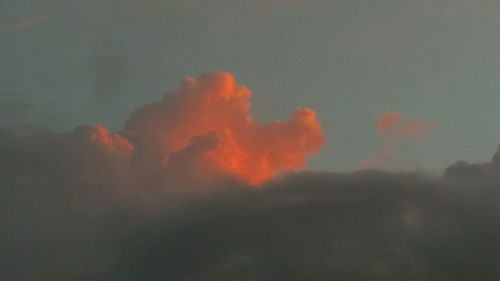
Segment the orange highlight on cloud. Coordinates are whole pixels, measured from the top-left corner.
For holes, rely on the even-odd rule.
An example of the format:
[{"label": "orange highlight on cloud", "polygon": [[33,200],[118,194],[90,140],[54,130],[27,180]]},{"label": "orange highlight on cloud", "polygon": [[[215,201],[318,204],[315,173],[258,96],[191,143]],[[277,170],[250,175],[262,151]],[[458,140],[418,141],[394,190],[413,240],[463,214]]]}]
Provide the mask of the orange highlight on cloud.
[{"label": "orange highlight on cloud", "polygon": [[304,167],[307,156],[315,154],[325,143],[320,123],[316,120],[316,113],[308,108],[297,108],[289,120],[263,124],[250,115],[250,101],[251,93],[249,89],[238,84],[230,73],[206,73],[197,78],[187,77],[175,92],[165,95],[163,101],[147,105],[137,110],[128,121],[122,133],[134,144],[134,151],[132,167],[137,167],[147,173],[151,171],[160,172],[164,169],[175,178],[212,182],[217,181],[219,177],[230,177],[251,185],[258,185],[269,179],[278,173]]}]

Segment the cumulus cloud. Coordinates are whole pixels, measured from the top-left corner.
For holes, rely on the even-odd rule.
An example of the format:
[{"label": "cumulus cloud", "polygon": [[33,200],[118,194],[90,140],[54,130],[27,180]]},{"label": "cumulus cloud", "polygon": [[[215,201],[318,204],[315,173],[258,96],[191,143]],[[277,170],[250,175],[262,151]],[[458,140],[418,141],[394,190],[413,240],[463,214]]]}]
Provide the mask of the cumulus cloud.
[{"label": "cumulus cloud", "polygon": [[431,130],[432,131],[438,126],[432,122],[419,121],[411,120],[399,112],[389,112],[380,116],[375,126],[376,131],[382,137],[382,145],[373,155],[362,163],[362,168],[367,169],[383,169],[390,168],[394,163],[394,157],[400,146],[406,142],[415,140],[420,141],[425,141],[429,139]]},{"label": "cumulus cloud", "polygon": [[[325,143],[321,128],[314,111],[308,108],[298,108],[294,110],[289,120],[263,124],[250,114],[250,89],[237,84],[231,73],[215,72],[186,78],[175,91],[165,94],[163,100],[146,105],[136,110],[118,133],[112,133],[100,124],[78,126],[73,132],[64,134],[53,134],[49,132],[34,132],[32,137],[28,131],[22,139],[6,142],[5,153],[16,160],[22,155],[27,162],[37,163],[45,161],[36,159],[41,155],[52,154],[45,166],[41,168],[42,174],[50,170],[50,174],[59,173],[56,178],[66,185],[91,187],[96,193],[117,192],[126,197],[134,197],[163,195],[162,200],[172,200],[172,197],[203,190],[208,191],[223,182],[235,182],[255,186],[260,185],[278,174],[304,167],[308,156],[315,154]],[[17,163],[19,172],[32,165]],[[17,148],[30,145],[34,151],[29,150],[23,151]],[[12,155],[8,150],[21,151],[21,155]],[[8,161],[4,161],[5,167],[10,169]],[[159,194],[151,195],[154,189]]]},{"label": "cumulus cloud", "polygon": [[178,165],[171,165],[170,161],[177,161],[181,158],[183,163],[190,163],[185,167],[200,167],[195,170],[176,171],[177,175],[185,173],[190,175],[189,179],[196,178],[214,180],[209,177],[220,175],[229,176],[249,184],[258,185],[280,172],[302,168],[308,155],[314,155],[325,143],[320,125],[316,118],[315,112],[307,108],[296,108],[289,121],[276,121],[269,124],[262,124],[250,114],[250,90],[236,83],[234,77],[228,73],[208,73],[196,78],[186,78],[175,92],[166,94],[163,101],[150,104],[138,109],[127,122],[122,134],[132,141],[135,147],[132,163],[142,174],[154,172],[173,166],[177,169]]}]

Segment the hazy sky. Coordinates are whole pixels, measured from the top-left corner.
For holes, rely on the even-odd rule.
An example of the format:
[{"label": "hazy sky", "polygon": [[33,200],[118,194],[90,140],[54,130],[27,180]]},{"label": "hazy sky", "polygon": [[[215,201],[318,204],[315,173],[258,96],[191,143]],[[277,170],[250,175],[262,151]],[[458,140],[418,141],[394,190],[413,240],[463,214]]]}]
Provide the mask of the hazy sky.
[{"label": "hazy sky", "polygon": [[[22,281],[243,280],[499,281],[500,271],[500,146],[500,0],[45,0],[0,0],[0,247],[0,280]],[[307,162],[309,171],[294,172],[304,166],[306,156],[319,152]]]},{"label": "hazy sky", "polygon": [[163,93],[174,90],[183,77],[217,70],[228,71],[234,74],[239,83],[249,87],[253,92],[253,114],[264,121],[287,118],[296,106],[307,106],[316,110],[329,144],[309,164],[310,169],[335,170],[355,170],[380,147],[382,140],[374,128],[379,115],[388,112],[400,112],[409,118],[438,124],[427,141],[406,142],[400,145],[396,157],[398,162],[413,168],[437,169],[447,166],[459,158],[475,162],[486,161],[500,141],[500,131],[498,127],[500,98],[500,2],[493,0],[342,0],[320,1],[292,0],[214,0],[210,1],[172,0],[0,0],[0,126],[9,126],[22,123],[32,123],[58,131],[67,131],[82,123],[101,123],[113,130],[119,130],[134,109],[148,102],[159,100]]}]

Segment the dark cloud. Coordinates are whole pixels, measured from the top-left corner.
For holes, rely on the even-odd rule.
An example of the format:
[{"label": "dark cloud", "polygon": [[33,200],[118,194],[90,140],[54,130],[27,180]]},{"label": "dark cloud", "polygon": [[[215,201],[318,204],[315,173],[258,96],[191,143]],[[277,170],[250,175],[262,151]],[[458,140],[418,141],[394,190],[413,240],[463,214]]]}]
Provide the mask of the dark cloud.
[{"label": "dark cloud", "polygon": [[480,182],[488,184],[493,183],[500,184],[500,145],[496,152],[493,156],[490,162],[477,164],[475,163],[470,163],[466,161],[459,161],[449,167],[445,171],[444,179],[467,184],[478,182]]},{"label": "dark cloud", "polygon": [[264,190],[226,194],[178,213],[167,219],[160,219],[143,227],[127,241],[127,253],[121,268],[126,270],[117,278],[123,280],[358,280],[498,280],[500,273],[496,266],[500,256],[498,191],[489,186],[476,186],[475,190],[465,189],[410,174],[390,174],[368,172],[343,175],[328,173],[304,173],[289,176],[269,184]]},{"label": "dark cloud", "polygon": [[[450,167],[442,178],[432,179],[411,173],[397,174],[369,171],[345,174],[306,172],[283,175],[257,189],[230,183],[219,183],[220,189],[177,200],[172,208],[155,208],[161,204],[172,205],[167,196],[147,186],[130,188],[131,183],[117,180],[122,177],[120,164],[130,148],[125,139],[98,126],[82,126],[68,134],[41,132],[31,135],[0,134],[0,219],[0,277],[4,280],[225,280],[431,280],[441,281],[499,280],[500,242],[500,195],[498,183],[498,152],[491,162],[479,165],[461,163]],[[142,198],[138,192],[151,194]],[[121,189],[130,192],[124,196]]]}]

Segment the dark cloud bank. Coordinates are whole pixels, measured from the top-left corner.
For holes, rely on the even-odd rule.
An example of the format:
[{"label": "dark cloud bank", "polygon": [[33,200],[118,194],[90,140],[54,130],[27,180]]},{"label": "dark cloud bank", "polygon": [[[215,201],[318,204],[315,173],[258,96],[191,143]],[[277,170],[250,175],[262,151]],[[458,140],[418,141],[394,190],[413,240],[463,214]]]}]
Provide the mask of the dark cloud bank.
[{"label": "dark cloud bank", "polygon": [[[196,137],[183,153],[173,153],[166,167],[157,166],[153,153],[146,153],[134,161],[133,146],[148,152],[160,144],[157,138],[142,138],[133,129],[130,119],[128,129],[115,135],[98,125],[80,126],[73,132],[61,135],[37,128],[0,132],[0,280],[89,281],[214,280],[398,280],[467,281],[500,280],[500,150],[488,163],[472,164],[461,161],[447,168],[442,176],[431,178],[414,173],[390,173],[378,171],[362,171],[349,174],[306,172],[282,174],[256,188],[215,172],[208,174],[198,153],[226,135],[216,138],[212,132],[206,137]],[[300,116],[288,123],[278,123],[277,127],[297,135],[303,128],[317,130],[313,115]],[[147,108],[154,108],[159,116],[176,116],[155,103],[138,111],[139,120],[147,120]],[[153,122],[147,136],[155,135],[157,124]],[[211,180],[203,182],[196,180],[200,174]],[[262,127],[251,124],[250,129],[259,131]]]},{"label": "dark cloud bank", "polygon": [[89,127],[80,127],[72,134],[60,135],[44,132],[29,136],[2,134],[0,138],[0,183],[1,187],[0,276],[3,280],[305,280],[499,280],[500,276],[500,152],[490,162],[483,164],[458,163],[448,168],[444,176],[433,180],[416,174],[397,174],[369,171],[346,174],[303,172],[281,176],[258,189],[232,183],[219,183],[219,188],[196,192],[187,197],[165,193],[152,183],[138,191],[131,183],[120,181],[119,153],[108,159],[99,159],[94,147],[79,142],[78,136],[87,134]]}]

